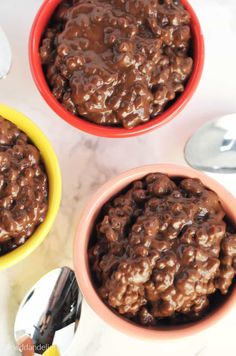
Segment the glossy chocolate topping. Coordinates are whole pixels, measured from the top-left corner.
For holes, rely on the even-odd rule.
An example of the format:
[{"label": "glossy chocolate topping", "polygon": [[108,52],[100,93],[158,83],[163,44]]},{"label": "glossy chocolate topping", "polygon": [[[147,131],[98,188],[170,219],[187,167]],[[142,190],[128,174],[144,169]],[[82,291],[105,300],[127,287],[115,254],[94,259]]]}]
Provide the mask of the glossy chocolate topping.
[{"label": "glossy chocolate topping", "polygon": [[217,194],[207,188],[198,179],[180,178],[173,179],[163,174],[155,173],[133,183],[122,192],[105,204],[99,216],[92,236],[89,251],[89,258],[92,275],[98,292],[103,301],[116,312],[138,323],[149,326],[157,326],[164,321],[168,323],[180,323],[195,320],[204,316],[209,311],[212,296],[226,294],[233,281],[236,271],[236,232],[225,218],[225,214]]},{"label": "glossy chocolate topping", "polygon": [[37,226],[45,219],[48,203],[48,181],[39,151],[30,141],[26,135],[22,132],[12,123],[6,120],[0,116],[0,256],[14,249],[25,242],[32,234]]},{"label": "glossy chocolate topping", "polygon": [[98,124],[117,126],[131,128],[147,121],[159,114],[176,98],[177,94],[183,92],[186,81],[191,74],[193,63],[190,53],[191,36],[190,25],[190,17],[179,0],[78,0],[70,1],[63,1],[55,13],[43,37],[40,52],[41,58],[49,85],[54,95],[66,109],[75,114]]}]

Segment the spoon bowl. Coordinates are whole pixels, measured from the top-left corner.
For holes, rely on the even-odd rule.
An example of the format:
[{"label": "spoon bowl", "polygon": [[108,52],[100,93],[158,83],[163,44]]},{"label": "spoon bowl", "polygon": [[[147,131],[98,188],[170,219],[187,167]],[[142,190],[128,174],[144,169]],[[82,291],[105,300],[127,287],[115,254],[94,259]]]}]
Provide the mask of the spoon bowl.
[{"label": "spoon bowl", "polygon": [[208,122],[198,129],[188,141],[185,146],[184,156],[187,163],[194,168],[205,171],[216,173],[236,173],[236,114],[231,114],[216,119],[210,122]]},{"label": "spoon bowl", "polygon": [[[29,346],[31,343],[31,350],[37,354],[58,355],[63,354],[68,348],[71,343],[78,325],[78,322],[80,318],[82,297],[73,271],[67,267],[63,267],[52,270],[41,278],[30,290],[25,296],[19,307],[16,318],[14,328],[14,333],[15,339],[23,354],[26,355],[25,350],[30,348]],[[29,338],[26,343],[28,347],[25,346],[25,339]],[[24,348],[22,343],[24,340]]]},{"label": "spoon bowl", "polygon": [[12,59],[12,55],[10,45],[6,35],[1,27],[0,28],[0,71],[0,79],[2,79],[6,77],[10,70]]}]

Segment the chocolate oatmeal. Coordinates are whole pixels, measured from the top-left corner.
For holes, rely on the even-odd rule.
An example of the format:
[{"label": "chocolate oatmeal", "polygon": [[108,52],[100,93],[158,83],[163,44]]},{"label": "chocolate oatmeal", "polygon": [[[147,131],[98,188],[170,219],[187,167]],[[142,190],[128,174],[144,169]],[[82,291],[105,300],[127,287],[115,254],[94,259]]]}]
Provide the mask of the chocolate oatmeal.
[{"label": "chocolate oatmeal", "polygon": [[212,297],[227,294],[236,274],[236,232],[227,219],[217,194],[205,187],[200,180],[187,178],[171,178],[166,175],[158,173],[153,173],[133,183],[106,203],[97,219],[91,239],[89,250],[89,260],[93,280],[100,297],[112,310],[137,323],[147,326],[157,326],[164,322],[168,323],[179,323],[192,321],[201,318],[210,310]]},{"label": "chocolate oatmeal", "polygon": [[191,43],[190,16],[179,0],[64,0],[56,10],[43,36],[40,49],[40,55],[47,81],[54,96],[67,110],[76,115],[98,124],[122,127],[129,129],[146,122],[160,114],[183,92],[193,67],[193,61],[191,53]]},{"label": "chocolate oatmeal", "polygon": [[44,221],[47,212],[48,202],[48,180],[39,150],[35,147],[26,135],[21,131],[14,124],[0,116],[0,256],[5,254],[23,244],[32,234],[38,225]]}]

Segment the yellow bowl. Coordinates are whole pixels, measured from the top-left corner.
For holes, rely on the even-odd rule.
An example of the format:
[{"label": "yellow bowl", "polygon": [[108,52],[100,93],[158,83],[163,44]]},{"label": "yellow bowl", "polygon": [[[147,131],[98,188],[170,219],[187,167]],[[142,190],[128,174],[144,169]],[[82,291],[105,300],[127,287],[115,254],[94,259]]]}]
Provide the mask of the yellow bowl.
[{"label": "yellow bowl", "polygon": [[57,158],[51,145],[48,140],[38,127],[29,119],[22,114],[0,103],[0,115],[13,123],[28,136],[39,150],[43,159],[47,174],[49,183],[49,198],[47,215],[43,223],[40,224],[32,235],[25,243],[14,250],[0,257],[0,270],[5,269],[21,261],[36,249],[43,241],[49,232],[54,222],[59,208],[61,197],[61,176],[59,164]]}]

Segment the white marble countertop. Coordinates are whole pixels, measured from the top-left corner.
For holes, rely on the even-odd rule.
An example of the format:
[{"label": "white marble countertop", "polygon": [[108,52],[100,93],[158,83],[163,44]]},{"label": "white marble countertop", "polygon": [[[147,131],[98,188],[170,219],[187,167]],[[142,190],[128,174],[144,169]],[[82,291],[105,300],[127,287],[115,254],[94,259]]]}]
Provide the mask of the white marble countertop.
[{"label": "white marble countertop", "polygon": [[[62,204],[54,227],[45,241],[35,252],[18,265],[0,273],[0,356],[13,356],[18,355],[13,336],[13,324],[16,311],[21,299],[30,286],[43,274],[56,267],[66,265],[72,266],[72,245],[79,214],[88,195],[109,178],[126,169],[149,163],[170,162],[184,164],[183,155],[183,146],[187,139],[202,123],[219,115],[236,112],[236,48],[235,44],[236,32],[236,0],[190,0],[200,19],[206,42],[206,61],[202,81],[192,100],[180,115],[170,123],[156,131],[137,138],[118,140],[98,138],[82,133],[67,124],[55,115],[40,96],[31,78],[27,55],[27,42],[30,28],[35,14],[43,0],[0,0],[0,23],[9,37],[13,51],[13,65],[9,76],[0,82],[0,102],[7,104],[23,112],[39,125],[51,141],[59,158],[63,179],[63,195]],[[67,356],[121,356],[166,355],[207,356],[236,355],[235,337],[236,323],[236,307],[228,317],[207,333],[201,334],[193,338],[167,344],[159,342],[149,343],[133,339],[119,333],[106,324],[84,303],[80,327]],[[236,195],[236,186],[233,176],[215,177]]]}]

